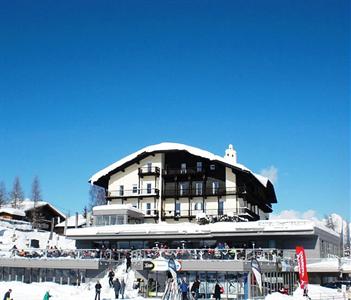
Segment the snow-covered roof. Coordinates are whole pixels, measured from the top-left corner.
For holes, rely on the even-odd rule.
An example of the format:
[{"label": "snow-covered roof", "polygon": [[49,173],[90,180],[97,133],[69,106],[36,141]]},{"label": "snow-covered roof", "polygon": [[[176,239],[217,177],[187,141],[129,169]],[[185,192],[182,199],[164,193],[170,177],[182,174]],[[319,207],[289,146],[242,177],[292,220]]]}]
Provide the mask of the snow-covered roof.
[{"label": "snow-covered roof", "polygon": [[6,213],[12,215],[20,216],[21,217],[25,217],[25,212],[24,214],[23,210],[16,209],[11,207],[3,207],[1,208],[0,209],[0,213]]},{"label": "snow-covered roof", "polygon": [[[67,227],[75,227],[76,223],[76,216],[74,215],[67,218]],[[86,218],[83,217],[83,215],[78,215],[78,227],[79,227],[86,224]],[[57,227],[65,227],[66,221],[64,221],[54,226]]]},{"label": "snow-covered roof", "polygon": [[102,205],[93,207],[93,212],[111,210],[128,210],[133,211],[139,214],[145,214],[139,209],[134,207],[130,204],[109,204],[105,205]]},{"label": "snow-covered roof", "polygon": [[67,236],[84,236],[118,234],[123,235],[172,235],[193,234],[197,235],[216,234],[228,233],[247,234],[255,234],[258,232],[261,234],[277,234],[281,233],[288,234],[293,234],[296,232],[309,232],[310,234],[314,234],[314,230],[317,225],[314,221],[304,220],[262,220],[264,221],[246,222],[219,222],[205,225],[201,225],[194,223],[190,223],[186,222],[182,223],[174,223],[176,224],[162,222],[157,224],[151,224],[147,223],[141,224],[130,224],[103,226],[90,227],[79,229],[71,229],[67,232]]},{"label": "snow-covered roof", "polygon": [[125,157],[110,165],[93,175],[88,181],[93,184],[99,180],[102,177],[108,174],[119,167],[143,154],[156,152],[163,151],[173,151],[171,150],[186,151],[193,155],[202,157],[208,159],[212,161],[217,161],[250,173],[257,178],[262,185],[266,188],[269,179],[263,176],[254,173],[244,165],[237,163],[235,163],[222,157],[205,150],[183,144],[177,143],[164,142],[159,144],[151,145],[143,148]]},{"label": "snow-covered roof", "polygon": [[[36,207],[39,207],[47,205],[63,218],[66,218],[65,214],[64,214],[59,210],[49,203],[45,201],[39,201],[36,203]],[[21,210],[22,208],[25,212],[26,211],[30,210],[34,208],[34,201],[27,199],[25,199],[21,204]]]}]

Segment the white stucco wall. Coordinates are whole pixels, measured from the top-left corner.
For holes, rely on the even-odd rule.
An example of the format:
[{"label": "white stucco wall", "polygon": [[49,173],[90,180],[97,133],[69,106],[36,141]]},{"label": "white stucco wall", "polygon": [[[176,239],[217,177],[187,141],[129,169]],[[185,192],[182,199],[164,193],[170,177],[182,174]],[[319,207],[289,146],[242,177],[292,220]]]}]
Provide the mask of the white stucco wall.
[{"label": "white stucco wall", "polygon": [[123,185],[125,191],[132,190],[133,184],[137,184],[139,189],[146,189],[149,182],[152,188],[158,188],[158,180],[156,180],[156,187],[155,184],[155,176],[144,176],[140,181],[140,186],[139,183],[138,168],[143,167],[147,167],[147,163],[151,162],[153,167],[159,167],[161,170],[162,154],[155,154],[155,156],[151,155],[141,160],[139,164],[136,163],[128,167],[123,171],[118,172],[110,177],[109,184],[108,188],[109,192],[114,191],[119,191],[120,186]]}]

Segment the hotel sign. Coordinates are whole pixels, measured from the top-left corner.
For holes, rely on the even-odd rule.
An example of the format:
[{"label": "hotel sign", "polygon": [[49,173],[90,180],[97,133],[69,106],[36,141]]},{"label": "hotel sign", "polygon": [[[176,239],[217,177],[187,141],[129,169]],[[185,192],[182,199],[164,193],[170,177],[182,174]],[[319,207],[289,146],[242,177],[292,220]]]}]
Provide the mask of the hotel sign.
[{"label": "hotel sign", "polygon": [[149,261],[143,261],[143,270],[153,270],[155,266],[153,262]]}]

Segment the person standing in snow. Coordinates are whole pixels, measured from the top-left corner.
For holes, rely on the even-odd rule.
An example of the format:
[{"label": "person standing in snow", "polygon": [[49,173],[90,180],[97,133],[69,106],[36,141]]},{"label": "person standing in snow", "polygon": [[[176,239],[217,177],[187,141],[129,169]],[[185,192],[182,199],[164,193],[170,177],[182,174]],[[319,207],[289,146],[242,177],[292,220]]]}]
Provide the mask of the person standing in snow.
[{"label": "person standing in snow", "polygon": [[119,295],[121,287],[121,283],[120,283],[118,278],[116,278],[115,282],[114,280],[113,286],[115,293],[115,298],[118,299],[119,297]]},{"label": "person standing in snow", "polygon": [[131,266],[131,254],[128,252],[126,255],[126,271],[127,273],[130,268]]},{"label": "person standing in snow", "polygon": [[195,300],[198,300],[199,296],[200,282],[198,278],[197,277],[191,288],[191,291],[193,296]]},{"label": "person standing in snow", "polygon": [[121,298],[124,299],[125,286],[126,286],[124,279],[122,278],[121,282],[119,283],[121,284],[120,289]]},{"label": "person standing in snow", "polygon": [[217,282],[215,286],[214,293],[214,297],[216,300],[220,300],[221,298],[221,288],[218,282]]},{"label": "person standing in snow", "polygon": [[50,297],[52,297],[49,293],[49,291],[47,291],[44,296],[43,299],[44,300],[49,300]]},{"label": "person standing in snow", "polygon": [[98,280],[95,286],[95,290],[96,294],[95,295],[95,300],[100,300],[100,295],[102,286],[101,285],[99,281]]},{"label": "person standing in snow", "polygon": [[188,285],[185,281],[185,279],[183,279],[182,282],[179,287],[182,294],[182,300],[188,300]]},{"label": "person standing in snow", "polygon": [[12,289],[9,289],[5,294],[3,300],[11,300],[11,295]]},{"label": "person standing in snow", "polygon": [[113,281],[115,274],[111,268],[108,274],[109,280],[109,285],[111,289],[113,286]]}]

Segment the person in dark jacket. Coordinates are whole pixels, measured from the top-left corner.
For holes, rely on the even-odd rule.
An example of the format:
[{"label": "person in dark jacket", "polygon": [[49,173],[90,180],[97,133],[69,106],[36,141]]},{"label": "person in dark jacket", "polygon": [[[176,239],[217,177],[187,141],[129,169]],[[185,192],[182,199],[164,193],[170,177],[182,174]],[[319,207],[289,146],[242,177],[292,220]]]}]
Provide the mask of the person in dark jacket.
[{"label": "person in dark jacket", "polygon": [[119,297],[120,290],[121,288],[121,284],[118,278],[115,278],[117,279],[113,282],[113,286],[115,293],[115,298],[118,299]]},{"label": "person in dark jacket", "polygon": [[193,284],[191,288],[191,292],[195,300],[198,300],[199,296],[199,294],[200,282],[198,278],[197,277]]},{"label": "person in dark jacket", "polygon": [[115,274],[111,268],[108,274],[109,280],[109,285],[111,289],[113,286],[113,281]]},{"label": "person in dark jacket", "polygon": [[128,252],[126,255],[126,272],[128,272],[131,267],[131,254]]},{"label": "person in dark jacket", "polygon": [[218,282],[217,282],[215,286],[214,293],[214,297],[216,300],[220,300],[221,296],[220,297],[221,293],[221,288]]},{"label": "person in dark jacket", "polygon": [[99,281],[98,280],[95,286],[95,293],[96,291],[95,296],[95,300],[100,300],[100,296],[102,287]]},{"label": "person in dark jacket", "polygon": [[3,300],[11,300],[11,295],[12,289],[9,289],[5,294]]},{"label": "person in dark jacket", "polygon": [[182,282],[179,287],[182,294],[182,300],[188,300],[188,285],[185,281],[185,279],[183,279]]}]

